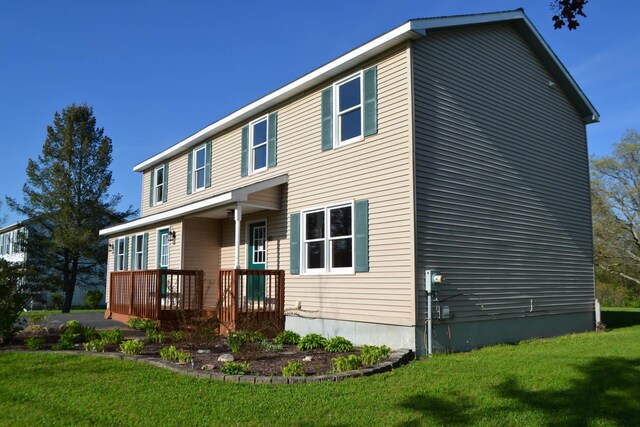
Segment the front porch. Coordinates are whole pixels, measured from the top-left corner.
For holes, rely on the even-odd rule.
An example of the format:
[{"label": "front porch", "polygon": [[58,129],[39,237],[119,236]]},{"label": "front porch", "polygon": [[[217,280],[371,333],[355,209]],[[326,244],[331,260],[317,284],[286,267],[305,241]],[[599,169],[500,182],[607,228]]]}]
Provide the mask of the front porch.
[{"label": "front porch", "polygon": [[245,329],[265,329],[275,331],[281,330],[284,326],[284,270],[223,269],[219,271],[217,287],[217,303],[214,310],[208,310],[203,308],[203,270],[173,270],[157,269],[152,270],[117,271],[110,274],[109,306],[105,314],[116,320],[126,322],[131,318],[143,318],[156,321],[162,327],[173,325],[181,319],[191,316],[201,317],[208,316],[216,318],[219,322],[219,333],[226,334],[230,331]]}]

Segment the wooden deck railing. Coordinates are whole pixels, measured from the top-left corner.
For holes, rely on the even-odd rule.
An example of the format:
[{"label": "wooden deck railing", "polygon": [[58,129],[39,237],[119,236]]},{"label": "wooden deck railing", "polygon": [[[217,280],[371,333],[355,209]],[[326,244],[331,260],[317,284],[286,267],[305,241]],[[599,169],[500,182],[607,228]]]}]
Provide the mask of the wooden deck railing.
[{"label": "wooden deck railing", "polygon": [[219,318],[221,326],[220,332],[224,334],[233,330],[262,326],[282,328],[284,321],[284,270],[260,270],[232,269],[230,270],[220,270],[219,275],[218,300],[220,309]]},{"label": "wooden deck railing", "polygon": [[109,310],[115,313],[154,320],[163,320],[167,313],[178,310],[201,310],[203,298],[203,272],[199,270],[134,270],[110,272]]}]

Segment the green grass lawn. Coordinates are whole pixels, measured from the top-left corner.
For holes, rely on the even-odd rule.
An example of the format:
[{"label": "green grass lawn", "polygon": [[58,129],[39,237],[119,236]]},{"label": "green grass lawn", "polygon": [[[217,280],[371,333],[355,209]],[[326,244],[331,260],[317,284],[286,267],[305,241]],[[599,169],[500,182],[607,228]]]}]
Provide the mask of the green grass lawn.
[{"label": "green grass lawn", "polygon": [[[234,384],[191,378],[136,362],[105,359],[99,357],[30,353],[0,353],[0,425],[320,425],[638,425],[640,418],[640,325],[621,327],[612,323],[608,332],[588,333],[524,342],[517,345],[501,345],[463,354],[441,355],[415,362],[385,374],[336,383],[304,384],[289,386]],[[625,312],[607,309],[607,316]]]},{"label": "green grass lawn", "polygon": [[[35,310],[33,311],[21,312],[21,317],[28,317],[42,315],[62,314],[62,310]],[[86,313],[99,312],[103,312],[106,310],[103,308],[101,309],[74,309],[69,312],[73,314],[76,313]]]}]

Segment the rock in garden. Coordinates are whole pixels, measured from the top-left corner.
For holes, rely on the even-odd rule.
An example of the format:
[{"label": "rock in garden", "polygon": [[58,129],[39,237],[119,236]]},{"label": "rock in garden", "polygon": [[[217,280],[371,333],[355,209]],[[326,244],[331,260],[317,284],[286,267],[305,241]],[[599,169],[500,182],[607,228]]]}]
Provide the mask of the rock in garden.
[{"label": "rock in garden", "polygon": [[197,353],[200,354],[207,354],[211,353],[211,350],[207,349],[201,349],[197,350]]},{"label": "rock in garden", "polygon": [[206,364],[201,367],[201,370],[204,370],[211,371],[215,369],[215,365],[211,364]]},{"label": "rock in garden", "polygon": [[305,362],[310,362],[314,359],[313,358],[312,356],[306,356],[302,359],[304,363]]},{"label": "rock in garden", "polygon": [[220,362],[230,362],[234,361],[234,356],[230,354],[223,354],[219,356],[217,360]]}]

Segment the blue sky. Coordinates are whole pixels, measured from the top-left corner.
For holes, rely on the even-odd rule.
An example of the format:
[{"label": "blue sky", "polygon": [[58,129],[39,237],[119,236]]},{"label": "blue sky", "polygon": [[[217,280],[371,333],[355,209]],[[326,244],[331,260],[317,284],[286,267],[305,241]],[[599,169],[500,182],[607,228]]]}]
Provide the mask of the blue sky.
[{"label": "blue sky", "polygon": [[[589,151],[596,155],[607,154],[628,128],[640,129],[640,30],[640,9],[633,0],[606,1],[591,0],[586,9],[587,16],[577,31],[553,30],[548,0],[512,1],[435,0],[353,1],[159,1],[13,1],[0,3],[0,197],[7,195],[21,199],[27,161],[38,156],[55,112],[74,102],[93,105],[98,124],[113,141],[113,193],[123,194],[123,205],[140,206],[141,175],[132,171],[132,167],[222,117],[411,18],[507,10],[522,8],[601,114],[601,123],[588,126]],[[3,206],[0,215],[7,215],[7,224],[22,219]]]}]

